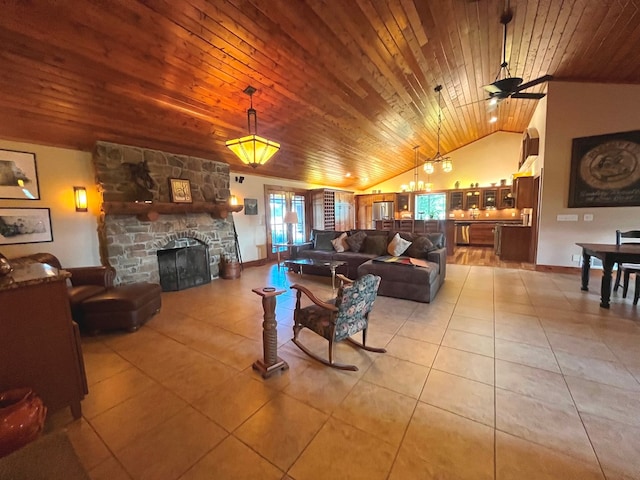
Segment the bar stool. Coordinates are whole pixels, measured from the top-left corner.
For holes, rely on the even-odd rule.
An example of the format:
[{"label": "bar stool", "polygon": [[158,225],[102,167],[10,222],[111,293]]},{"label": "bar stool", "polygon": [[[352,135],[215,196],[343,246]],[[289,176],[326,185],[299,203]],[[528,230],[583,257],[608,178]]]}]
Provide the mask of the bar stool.
[{"label": "bar stool", "polygon": [[394,226],[394,221],[392,220],[383,220],[381,224],[381,229],[384,230],[392,230]]},{"label": "bar stool", "polygon": [[404,219],[399,221],[399,230],[402,232],[413,232],[414,228],[414,220],[410,220]]}]

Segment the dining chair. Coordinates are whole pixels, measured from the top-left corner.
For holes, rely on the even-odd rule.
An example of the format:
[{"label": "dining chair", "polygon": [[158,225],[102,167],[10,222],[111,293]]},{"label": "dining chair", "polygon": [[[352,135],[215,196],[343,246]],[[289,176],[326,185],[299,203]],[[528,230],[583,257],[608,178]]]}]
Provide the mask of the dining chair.
[{"label": "dining chair", "polygon": [[[635,275],[634,299],[632,304],[637,305],[640,295],[640,264],[618,263],[617,268],[616,278],[614,286],[614,291],[617,291],[622,277],[623,293],[622,297],[625,298],[628,292],[631,274]],[[624,239],[640,239],[640,230],[622,231],[616,229],[616,245],[619,246],[623,243],[640,243],[640,241],[631,241],[625,242]]]}]

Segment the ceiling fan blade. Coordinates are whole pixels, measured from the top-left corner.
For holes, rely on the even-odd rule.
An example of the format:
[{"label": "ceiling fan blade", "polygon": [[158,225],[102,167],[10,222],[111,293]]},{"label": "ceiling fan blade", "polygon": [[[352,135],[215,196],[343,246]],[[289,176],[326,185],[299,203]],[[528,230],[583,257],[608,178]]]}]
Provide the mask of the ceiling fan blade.
[{"label": "ceiling fan blade", "polygon": [[521,99],[529,99],[538,100],[544,97],[547,94],[541,93],[515,93],[509,96],[512,98]]},{"label": "ceiling fan blade", "polygon": [[543,76],[538,78],[524,83],[520,85],[515,89],[512,91],[517,92],[526,89],[551,80],[553,79],[553,75],[545,75]]}]

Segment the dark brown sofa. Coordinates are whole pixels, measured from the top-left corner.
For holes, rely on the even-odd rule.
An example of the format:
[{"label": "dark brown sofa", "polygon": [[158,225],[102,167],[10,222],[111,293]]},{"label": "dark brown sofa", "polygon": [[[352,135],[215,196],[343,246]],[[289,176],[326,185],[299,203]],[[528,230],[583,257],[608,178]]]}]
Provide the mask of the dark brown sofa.
[{"label": "dark brown sofa", "polygon": [[[431,302],[437,293],[446,276],[446,252],[445,237],[442,232],[421,234],[403,232],[376,230],[351,230],[346,233],[350,236],[363,231],[366,235],[360,251],[336,252],[331,242],[343,233],[338,231],[312,230],[310,244],[300,247],[296,252],[297,258],[307,258],[320,261],[343,261],[347,263],[336,271],[354,279],[369,273],[380,276],[382,280],[377,294],[423,302]],[[373,259],[388,255],[387,246],[396,233],[415,244],[405,255],[427,261],[425,266],[415,266],[377,262]],[[305,265],[303,272],[322,275],[329,275],[329,269]],[[417,239],[426,237],[429,241],[426,245]]]},{"label": "dark brown sofa", "polygon": [[95,266],[68,268],[63,268],[57,257],[49,253],[37,253],[9,260],[12,263],[25,263],[36,262],[48,264],[58,269],[63,269],[72,274],[68,286],[68,294],[72,317],[78,324],[82,330],[93,334],[101,330],[123,329],[129,331],[135,331],[161,309],[161,289],[158,284],[148,283],[114,286],[115,268],[104,266]]}]

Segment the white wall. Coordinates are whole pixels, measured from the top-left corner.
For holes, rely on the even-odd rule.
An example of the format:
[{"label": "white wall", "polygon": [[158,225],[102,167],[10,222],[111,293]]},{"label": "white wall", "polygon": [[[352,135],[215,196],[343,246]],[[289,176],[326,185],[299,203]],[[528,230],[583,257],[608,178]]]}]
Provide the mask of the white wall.
[{"label": "white wall", "polygon": [[[447,154],[453,162],[453,171],[449,173],[443,173],[439,165],[435,164],[435,173],[430,176],[430,180],[434,185],[433,190],[454,189],[456,180],[460,182],[460,188],[468,188],[472,182],[478,183],[482,186],[489,186],[493,183],[499,183],[501,179],[506,179],[508,185],[512,183],[511,175],[518,171],[518,167],[522,138],[520,133],[497,132],[473,143],[460,148]],[[399,192],[401,184],[407,184],[414,179],[414,169],[389,180],[373,186],[372,190],[380,190],[384,192]],[[420,152],[419,180],[427,182],[427,174],[421,169],[428,152]]]},{"label": "white wall", "polygon": [[[91,153],[20,142],[0,140],[0,148],[35,153],[40,195],[40,200],[16,200],[0,199],[0,208],[24,208],[29,207],[50,208],[53,237],[53,242],[9,245],[0,245],[0,252],[10,258],[38,252],[49,252],[57,256],[63,265],[69,267],[95,265],[100,265],[97,231],[97,219],[99,214],[100,196],[96,188]],[[89,212],[83,213],[75,212],[73,193],[73,186],[87,186],[89,201]]]},{"label": "white wall", "polygon": [[[542,187],[537,263],[543,265],[578,266],[578,262],[573,262],[570,257],[582,251],[574,242],[614,243],[616,229],[637,229],[640,225],[640,207],[567,208],[568,202],[572,139],[582,137],[640,129],[640,85],[619,85],[565,82],[550,82],[548,87],[546,125],[546,133],[540,132],[541,140],[544,144]],[[578,222],[558,222],[556,216],[561,214],[578,214]],[[594,215],[593,221],[585,222],[582,215],[589,213]]]}]

